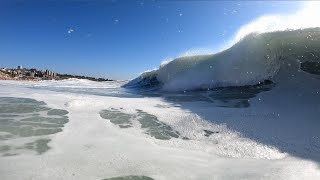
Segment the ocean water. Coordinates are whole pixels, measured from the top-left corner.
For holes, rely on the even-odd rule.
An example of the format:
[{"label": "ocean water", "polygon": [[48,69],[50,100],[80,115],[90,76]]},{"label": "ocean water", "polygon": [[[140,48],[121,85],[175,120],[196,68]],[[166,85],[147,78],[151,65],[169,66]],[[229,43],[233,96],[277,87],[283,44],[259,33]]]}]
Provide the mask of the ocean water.
[{"label": "ocean water", "polygon": [[[64,179],[91,180],[114,179],[156,180],[179,179],[187,180],[220,179],[285,179],[308,179],[312,180],[320,179],[320,75],[320,31],[318,21],[305,21],[305,15],[311,12],[304,10],[297,15],[290,17],[266,17],[241,28],[231,46],[215,54],[183,56],[161,64],[159,68],[142,73],[135,79],[128,81],[98,82],[75,79],[33,82],[19,81],[0,81],[0,180],[43,179]],[[259,26],[259,22],[267,26],[267,30]],[[263,20],[274,22],[273,26]],[[260,31],[251,33],[255,28]]]},{"label": "ocean water", "polygon": [[[229,87],[171,92],[146,88],[122,88],[129,82],[93,82],[85,80],[72,79],[60,81],[23,82],[13,81],[0,81],[0,169],[1,179],[161,179],[318,179],[320,175],[319,165],[320,159],[319,118],[320,110],[319,79],[316,75],[299,70],[296,78],[292,78],[281,84],[269,81],[252,86]],[[299,86],[289,91],[287,87],[298,84],[300,79],[304,83],[308,82],[309,86]]]}]

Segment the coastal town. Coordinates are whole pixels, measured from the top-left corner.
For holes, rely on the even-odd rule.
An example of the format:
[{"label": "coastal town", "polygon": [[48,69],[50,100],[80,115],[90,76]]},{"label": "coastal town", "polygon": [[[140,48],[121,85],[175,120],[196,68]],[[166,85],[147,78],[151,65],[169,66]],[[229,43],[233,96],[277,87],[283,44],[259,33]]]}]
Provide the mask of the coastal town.
[{"label": "coastal town", "polygon": [[93,81],[111,81],[113,80],[102,78],[97,78],[93,77],[76,75],[64,74],[59,74],[50,70],[46,69],[47,70],[40,70],[33,68],[25,68],[21,66],[16,67],[18,68],[0,68],[0,80],[24,80],[31,81],[52,80],[60,80],[72,78],[83,79],[87,79]]}]

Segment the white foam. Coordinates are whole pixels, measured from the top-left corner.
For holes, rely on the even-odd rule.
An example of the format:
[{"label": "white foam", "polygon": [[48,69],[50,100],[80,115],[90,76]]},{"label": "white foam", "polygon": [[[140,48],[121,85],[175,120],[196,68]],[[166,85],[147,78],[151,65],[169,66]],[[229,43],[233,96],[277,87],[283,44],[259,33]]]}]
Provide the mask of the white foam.
[{"label": "white foam", "polygon": [[[209,179],[213,178],[226,179],[291,179],[299,178],[308,179],[315,179],[320,177],[319,172],[315,163],[298,159],[280,151],[275,147],[257,142],[241,135],[241,133],[229,128],[227,124],[220,124],[213,121],[209,123],[210,119],[230,119],[238,117],[241,110],[232,111],[222,108],[211,109],[209,105],[196,103],[181,107],[174,107],[175,105],[158,98],[122,98],[54,92],[41,89],[26,89],[18,81],[0,90],[0,96],[13,96],[34,98],[46,102],[50,107],[69,110],[69,121],[61,133],[52,136],[52,140],[49,144],[51,150],[41,156],[23,155],[8,157],[0,157],[0,171],[3,179],[19,179],[23,178],[42,179],[102,179],[108,177],[127,175],[142,175],[149,176],[155,179]],[[173,139],[166,141],[157,140],[145,134],[138,128],[121,129],[99,116],[100,109],[121,108],[128,113],[134,113],[137,108],[157,116],[159,120],[164,122],[181,132],[182,136],[187,136],[191,140]],[[206,138],[203,133],[204,129],[221,132]],[[159,103],[166,108],[158,108]],[[248,113],[257,109],[249,109]]]}]

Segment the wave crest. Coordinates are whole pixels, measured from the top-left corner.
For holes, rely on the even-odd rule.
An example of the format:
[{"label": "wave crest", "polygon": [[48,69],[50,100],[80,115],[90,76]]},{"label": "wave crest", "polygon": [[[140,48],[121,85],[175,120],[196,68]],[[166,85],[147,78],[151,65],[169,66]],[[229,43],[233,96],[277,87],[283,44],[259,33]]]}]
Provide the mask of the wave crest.
[{"label": "wave crest", "polygon": [[[248,35],[228,49],[218,53],[209,55],[186,56],[177,58],[162,66],[158,69],[142,74],[137,78],[129,82],[128,84],[136,87],[157,86],[161,85],[163,90],[172,91],[203,89],[219,87],[233,86],[254,85],[265,80],[273,80],[275,75],[279,72],[287,68],[287,64],[298,64],[308,61],[319,61],[320,47],[320,28],[306,28],[308,29],[290,30],[261,33],[252,33]],[[294,72],[291,71],[281,76],[291,76]],[[298,69],[293,70],[298,72]]]}]

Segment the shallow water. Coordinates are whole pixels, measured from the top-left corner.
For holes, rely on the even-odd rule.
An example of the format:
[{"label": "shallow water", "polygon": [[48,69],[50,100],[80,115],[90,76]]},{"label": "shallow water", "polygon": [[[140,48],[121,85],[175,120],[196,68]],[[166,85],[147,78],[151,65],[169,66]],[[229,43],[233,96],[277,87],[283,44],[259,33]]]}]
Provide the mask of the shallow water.
[{"label": "shallow water", "polygon": [[140,126],[143,131],[147,134],[157,139],[164,140],[168,140],[172,138],[179,138],[179,132],[173,130],[171,127],[164,123],[158,120],[156,116],[149,114],[141,110],[137,109],[135,114],[127,114],[115,109],[111,109],[113,110],[104,110],[100,111],[100,116],[105,119],[109,119],[111,123],[117,125],[121,128],[128,128],[132,127],[135,121],[140,123]]},{"label": "shallow water", "polygon": [[152,178],[145,176],[124,176],[122,177],[117,177],[105,179],[103,180],[153,180]]},{"label": "shallow water", "polygon": [[[26,98],[4,97],[0,97],[0,153],[4,156],[10,156],[17,155],[25,152],[22,150],[29,150],[36,151],[39,155],[49,150],[51,148],[47,145],[50,141],[49,135],[57,133],[62,131],[64,124],[68,122],[68,116],[67,118],[68,111],[59,109],[52,109],[46,106],[46,103],[34,99]],[[23,143],[19,143],[14,146],[8,145],[6,143],[11,141],[18,141],[19,139],[23,139]]]}]

